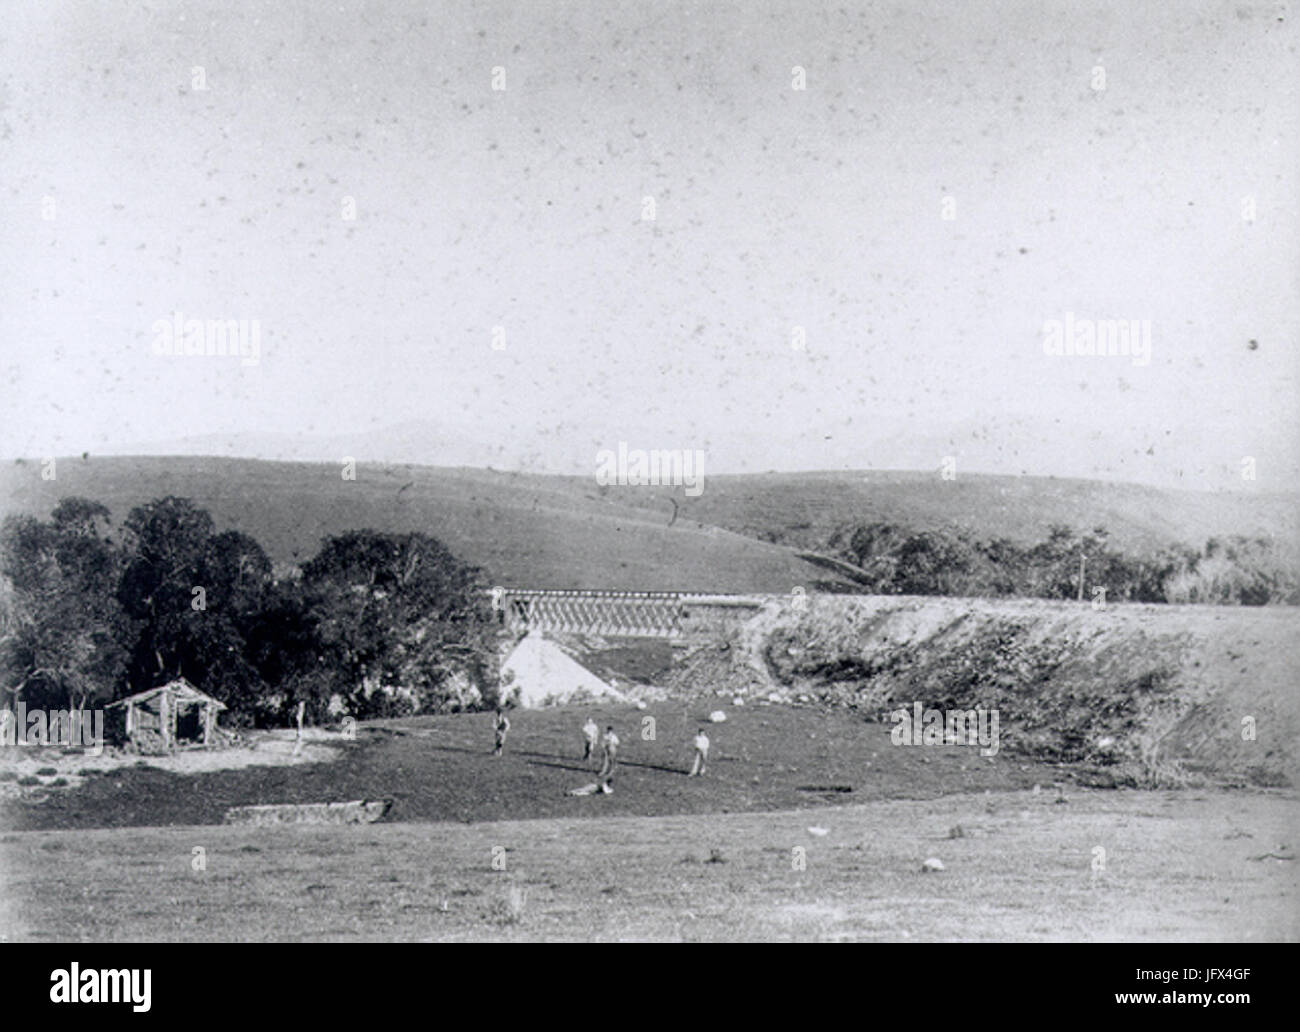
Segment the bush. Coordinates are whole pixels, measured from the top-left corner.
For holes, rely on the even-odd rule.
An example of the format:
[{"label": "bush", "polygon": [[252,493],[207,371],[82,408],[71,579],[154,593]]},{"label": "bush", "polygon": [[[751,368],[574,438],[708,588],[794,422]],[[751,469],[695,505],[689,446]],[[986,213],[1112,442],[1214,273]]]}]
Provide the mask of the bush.
[{"label": "bush", "polygon": [[497,900],[493,908],[492,916],[496,923],[503,925],[515,925],[521,923],[524,916],[527,900],[527,890],[515,885],[510,885],[503,898]]}]

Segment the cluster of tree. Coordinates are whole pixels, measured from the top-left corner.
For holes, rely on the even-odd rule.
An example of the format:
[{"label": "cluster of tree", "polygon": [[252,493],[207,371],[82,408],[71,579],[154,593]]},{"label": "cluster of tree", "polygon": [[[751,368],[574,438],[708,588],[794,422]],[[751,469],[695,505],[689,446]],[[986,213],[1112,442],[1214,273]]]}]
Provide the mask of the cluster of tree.
[{"label": "cluster of tree", "polygon": [[861,572],[854,578],[872,593],[1072,599],[1118,601],[1260,605],[1300,603],[1300,576],[1292,565],[1277,555],[1270,540],[1259,538],[1210,539],[1202,550],[1173,546],[1139,555],[1126,554],[1111,545],[1104,527],[1077,536],[1071,527],[1054,524],[1045,540],[1027,546],[1002,538],[979,540],[947,530],[917,530],[881,522],[847,528],[830,539],[835,554]]},{"label": "cluster of tree", "polygon": [[236,721],[247,724],[280,724],[301,700],[316,720],[344,711],[356,717],[397,714],[495,698],[493,619],[481,576],[429,535],[355,531],[327,539],[311,561],[276,578],[267,554],[253,538],[236,530],[217,532],[210,514],[184,498],[168,497],[134,508],[120,527],[114,527],[107,507],[87,499],[61,500],[47,522],[25,515],[7,518],[0,530],[0,669],[11,698],[48,709],[95,706],[181,676],[228,705]]}]

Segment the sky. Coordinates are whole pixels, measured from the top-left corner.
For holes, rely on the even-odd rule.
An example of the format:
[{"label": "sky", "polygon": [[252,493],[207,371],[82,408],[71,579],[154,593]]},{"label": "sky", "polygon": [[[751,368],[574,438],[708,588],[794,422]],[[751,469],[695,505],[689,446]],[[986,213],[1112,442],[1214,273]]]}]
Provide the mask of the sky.
[{"label": "sky", "polygon": [[[1297,17],[1292,3],[1182,2],[645,3],[247,2],[8,2],[0,39],[0,367],[0,456],[146,452],[389,460],[595,474],[598,451],[618,447],[703,451],[708,472],[904,468],[1088,477],[1217,490],[1296,490],[1300,483]],[[1045,325],[1068,318],[1149,326],[1150,358],[1044,353]],[[258,358],[160,353],[159,328],[182,319],[257,321]]]}]

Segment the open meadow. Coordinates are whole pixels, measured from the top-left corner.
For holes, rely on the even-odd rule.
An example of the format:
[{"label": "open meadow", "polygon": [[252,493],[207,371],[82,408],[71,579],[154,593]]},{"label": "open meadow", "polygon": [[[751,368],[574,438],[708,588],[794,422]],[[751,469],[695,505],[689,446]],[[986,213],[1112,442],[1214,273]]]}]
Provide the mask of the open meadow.
[{"label": "open meadow", "polygon": [[[1293,940],[1300,937],[1296,845],[1300,835],[1300,802],[1292,790],[1095,791],[1074,783],[1071,769],[966,747],[893,746],[888,728],[845,713],[772,705],[727,706],[727,722],[707,724],[716,752],[707,777],[688,779],[689,737],[712,705],[674,701],[640,710],[619,706],[517,712],[504,757],[492,757],[489,714],[429,717],[364,725],[354,742],[336,743],[333,761],[177,773],[150,766],[123,766],[64,790],[39,786],[0,808],[1,936],[19,941],[218,940],[662,939],[925,940]],[[227,806],[319,801],[390,798],[392,807],[380,824],[265,828],[220,825]],[[624,743],[613,795],[576,797],[567,793],[593,779],[593,764],[582,762],[578,726],[587,713],[618,728]],[[944,869],[922,870],[933,857]]]},{"label": "open meadow", "polygon": [[[1057,794],[1026,790],[793,811],[459,823],[423,822],[332,827],[155,827],[8,833],[0,839],[5,877],[3,935],[16,941],[246,940],[850,940],[1293,941],[1300,937],[1300,882],[1294,848],[1300,804],[1291,793],[1085,791]],[[941,859],[944,871],[922,871],[929,857]],[[195,870],[195,850],[202,850],[206,869]]]}]

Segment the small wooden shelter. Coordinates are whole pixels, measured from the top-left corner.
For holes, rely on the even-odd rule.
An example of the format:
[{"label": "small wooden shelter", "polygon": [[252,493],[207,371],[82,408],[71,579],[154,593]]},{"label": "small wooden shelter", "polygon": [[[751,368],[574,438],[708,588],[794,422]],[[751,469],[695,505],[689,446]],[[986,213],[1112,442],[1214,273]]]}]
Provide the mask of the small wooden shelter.
[{"label": "small wooden shelter", "polygon": [[111,730],[115,738],[144,752],[171,751],[177,748],[207,747],[213,743],[218,713],[227,708],[223,703],[201,691],[182,677],[165,684],[137,693],[110,705],[107,709],[111,717]]}]

